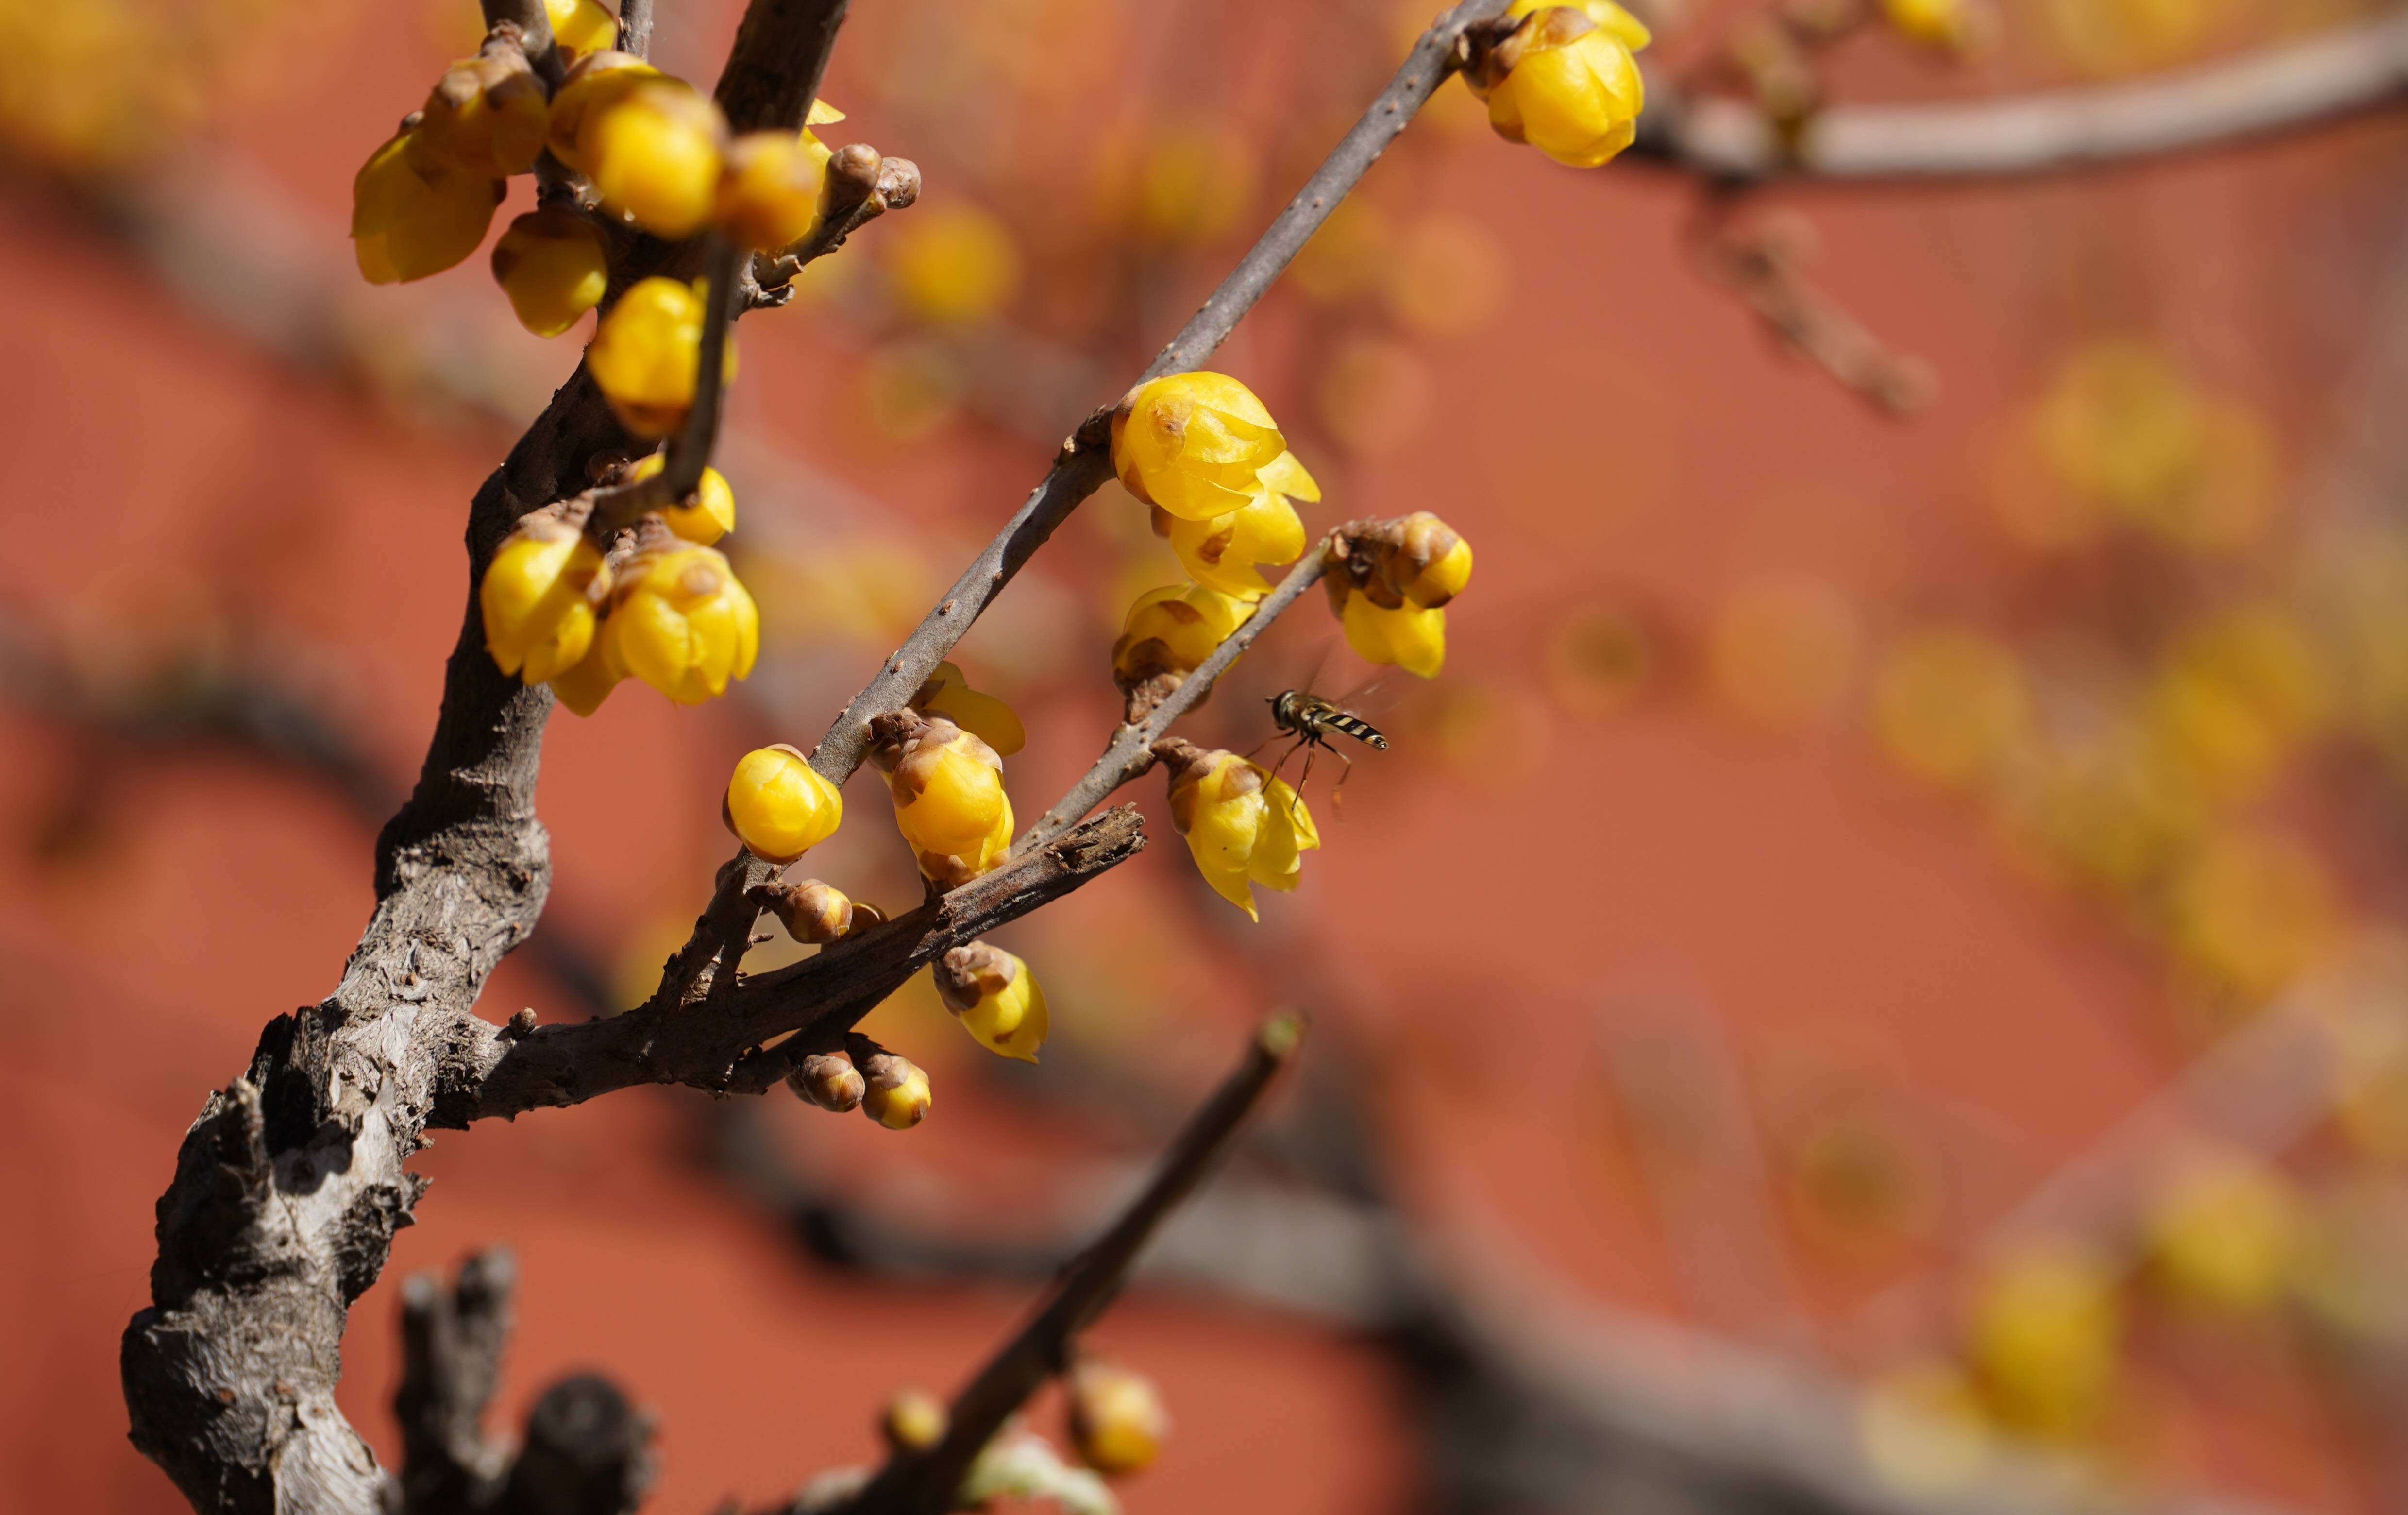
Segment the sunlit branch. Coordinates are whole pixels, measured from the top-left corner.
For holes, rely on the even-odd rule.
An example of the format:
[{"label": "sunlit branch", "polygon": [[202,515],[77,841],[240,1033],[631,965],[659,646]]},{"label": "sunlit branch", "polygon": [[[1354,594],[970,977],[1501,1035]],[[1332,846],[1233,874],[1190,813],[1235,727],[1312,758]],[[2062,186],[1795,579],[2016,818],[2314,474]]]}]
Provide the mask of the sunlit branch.
[{"label": "sunlit branch", "polygon": [[1725,99],[1687,98],[1655,79],[1632,157],[1737,182],[1896,180],[1945,183],[2076,170],[2221,147],[2318,126],[2408,99],[2408,13],[2395,12],[2289,44],[2262,49],[2228,62],[2130,82],[1959,104],[1832,107],[1813,113],[1792,149],[1769,117],[1754,106]]}]

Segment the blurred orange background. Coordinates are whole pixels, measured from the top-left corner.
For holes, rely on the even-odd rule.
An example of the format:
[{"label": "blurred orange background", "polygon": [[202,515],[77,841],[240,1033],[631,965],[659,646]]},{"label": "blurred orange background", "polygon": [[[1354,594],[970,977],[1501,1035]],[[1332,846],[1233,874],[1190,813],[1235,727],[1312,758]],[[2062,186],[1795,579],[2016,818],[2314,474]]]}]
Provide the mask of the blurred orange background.
[{"label": "blurred orange background", "polygon": [[[1260,392],[1328,493],[1309,525],[1433,509],[1477,546],[1442,677],[1397,693],[1298,890],[1248,923],[1197,881],[1149,778],[1144,856],[1003,937],[1048,987],[1056,1032],[1038,1070],[980,1055],[917,982],[867,1028],[931,1070],[938,1109],[917,1131],[654,1089],[437,1138],[431,1191],[346,1339],[346,1410],[389,1459],[397,1281],[501,1242],[523,1278],[504,1420],[562,1370],[601,1368],[661,1417],[660,1509],[762,1497],[875,1451],[875,1413],[895,1388],[957,1384],[1271,1007],[1308,1003],[1319,1030],[1265,1137],[1094,1342],[1162,1385],[1176,1430],[1133,1509],[1326,1511],[1482,1508],[1579,1508],[1516,1483],[1510,1445],[1457,1447],[1405,1318],[1360,1289],[1363,1258],[1399,1259],[1463,1334],[1570,1400],[1588,1369],[1696,1425],[1742,1367],[1778,1366],[1834,1456],[1900,1497],[1954,1498],[2010,1463],[2086,1495],[2233,1498],[2300,1510],[2401,1506],[2399,1357],[2408,1338],[2408,1013],[2399,988],[2408,788],[2407,121],[2381,114],[2289,140],[2061,180],[1919,189],[1776,189],[1712,222],[1695,182],[1638,160],[1580,174],[1498,140],[1454,83],[1213,362]],[[351,172],[480,26],[460,0],[366,7],[0,4],[0,422],[18,480],[0,573],[0,1204],[13,1345],[0,1390],[0,1501],[19,1508],[159,1509],[173,1491],[124,1441],[115,1340],[146,1294],[151,1209],[184,1127],[277,1013],[323,994],[368,911],[373,830],[423,753],[461,608],[465,502],[576,356],[519,330],[480,263],[399,289],[362,284],[344,243]],[[730,545],[766,615],[764,661],[738,699],[685,711],[631,685],[592,718],[553,721],[540,794],[557,873],[542,934],[495,976],[483,1011],[570,1019],[640,999],[710,888],[722,774],[762,742],[809,743],[1039,475],[1059,438],[1143,366],[1378,87],[1430,6],[859,0],[824,92],[851,117],[828,135],[918,160],[926,194],[813,269],[796,306],[746,321],[723,468],[744,512]],[[1108,651],[1131,598],[1179,574],[1136,502],[1107,485],[957,655],[1031,729],[1006,775],[1024,817],[1070,784],[1117,719]],[[1828,59],[1837,101],[1982,95],[2183,66],[2367,13],[2339,0],[2005,0],[2001,46],[1959,66],[1875,32]],[[1712,270],[1713,238],[1768,235],[1933,393],[1896,417],[1782,348]],[[1337,634],[1316,595],[1249,656],[1189,734],[1243,750]],[[911,869],[867,781],[810,871],[881,903],[912,899]],[[654,60],[708,80],[737,18],[721,2],[662,8]],[[1700,69],[1756,7],[1689,0],[1650,61]]]}]

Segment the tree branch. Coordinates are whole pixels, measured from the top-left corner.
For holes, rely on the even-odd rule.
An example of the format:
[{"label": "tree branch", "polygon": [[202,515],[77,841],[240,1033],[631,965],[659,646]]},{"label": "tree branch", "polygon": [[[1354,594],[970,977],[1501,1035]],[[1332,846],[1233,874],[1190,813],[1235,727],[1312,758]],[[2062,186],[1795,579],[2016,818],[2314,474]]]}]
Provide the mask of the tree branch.
[{"label": "tree branch", "polygon": [[851,1515],[947,1515],[971,1463],[1003,1425],[1049,1378],[1067,1369],[1074,1338],[1107,1308],[1154,1231],[1216,1162],[1300,1042],[1305,1024],[1300,1014],[1276,1016],[1259,1030],[1241,1063],[1177,1137],[1149,1183],[1110,1228],[1068,1265],[1044,1304],[1024,1327],[1007,1341],[952,1402],[946,1435],[924,1453],[896,1452],[850,1504]]},{"label": "tree branch", "polygon": [[1861,106],[1827,108],[1813,116],[1792,152],[1760,109],[1732,100],[1686,98],[1658,79],[1650,79],[1650,104],[1631,156],[1730,181],[1954,181],[2062,172],[2230,145],[2321,125],[2408,98],[2408,13],[2396,12],[2209,66],[2123,84],[1956,105]]},{"label": "tree branch", "polygon": [[1049,808],[1027,831],[1015,850],[1040,848],[1126,783],[1147,772],[1156,762],[1151,750],[1175,721],[1207,698],[1217,680],[1265,629],[1323,578],[1326,548],[1347,530],[1343,527],[1312,547],[1243,621],[1140,723],[1125,723],[1117,729],[1104,754],[1058,802]]},{"label": "tree branch", "polygon": [[[1125,807],[1105,814],[1042,851],[1024,857],[905,916],[846,938],[787,968],[744,979],[705,1012],[672,1003],[654,1004],[610,1018],[524,1029],[473,1020],[452,1046],[426,1123],[444,1128],[547,1106],[565,1106],[638,1084],[685,1084],[717,1092],[760,1093],[778,1083],[796,1054],[835,1049],[853,1024],[925,963],[1069,892],[1141,851],[1145,840],[1138,814]],[[789,1032],[796,1034],[774,1049],[759,1050]]]},{"label": "tree branch", "polygon": [[714,94],[732,133],[774,129],[799,130],[819,90],[837,35],[845,16],[848,0],[753,0],[748,7]]},{"label": "tree branch", "polygon": [[403,1436],[402,1508],[406,1515],[450,1515],[485,1504],[498,1486],[508,1464],[507,1450],[485,1436],[482,1421],[498,1383],[501,1360],[511,1327],[515,1268],[509,1252],[495,1248],[468,1258],[451,1288],[434,1272],[415,1275],[405,1283],[402,1295],[403,1370],[394,1407]]},{"label": "tree branch", "polygon": [[[496,546],[527,511],[580,491],[588,457],[629,441],[581,365],[478,494],[467,521],[466,606],[431,743],[414,792],[378,837],[375,912],[331,996],[268,1024],[247,1076],[211,1098],[185,1137],[173,1182],[159,1202],[150,1306],[133,1317],[120,1346],[134,1444],[161,1465],[197,1509],[261,1515],[294,1509],[367,1515],[386,1508],[394,1486],[334,1402],[348,1306],[377,1278],[424,1184],[406,1167],[444,1077],[494,1032],[470,1010],[494,966],[533,931],[550,886],[549,841],[534,811],[534,788],[552,691],[502,674],[486,651],[475,588]],[[807,107],[842,7],[755,0],[731,65],[757,97],[785,80]],[[822,14],[811,49],[757,12]]]}]

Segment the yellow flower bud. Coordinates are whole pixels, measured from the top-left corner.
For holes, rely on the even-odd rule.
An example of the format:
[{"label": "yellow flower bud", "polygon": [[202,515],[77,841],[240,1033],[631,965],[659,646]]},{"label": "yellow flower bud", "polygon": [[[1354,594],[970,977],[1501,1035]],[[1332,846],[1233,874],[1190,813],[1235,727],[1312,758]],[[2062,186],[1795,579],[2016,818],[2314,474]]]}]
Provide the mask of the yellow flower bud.
[{"label": "yellow flower bud", "polygon": [[538,516],[524,523],[499,546],[481,581],[479,596],[488,651],[503,672],[519,674],[527,685],[542,682],[574,667],[585,656],[595,636],[595,606],[609,591],[611,578],[599,550],[576,528],[552,517]]},{"label": "yellow flower bud", "polygon": [[843,938],[853,930],[857,920],[866,925],[878,918],[873,909],[856,906],[845,893],[821,881],[810,879],[763,887],[753,894],[763,907],[776,916],[794,940],[808,945],[824,945]]},{"label": "yellow flower bud", "polygon": [[912,707],[924,714],[943,716],[987,743],[998,756],[1009,757],[1020,751],[1025,743],[1025,727],[1016,714],[1003,700],[971,689],[960,669],[949,660],[939,663],[912,700]]},{"label": "yellow flower bud", "polygon": [[1487,101],[1492,127],[1509,140],[1527,142],[1563,164],[1585,167],[1601,166],[1632,143],[1643,101],[1643,85],[1633,53],[1650,40],[1646,29],[1625,10],[1603,0],[1579,6],[1550,5],[1541,0],[1516,0],[1507,15],[1527,18],[1519,29],[1496,46],[1465,79]]},{"label": "yellow flower bud", "polygon": [[1382,576],[1402,599],[1427,610],[1443,606],[1467,586],[1473,562],[1469,543],[1433,513],[1423,512],[1404,517],[1392,531],[1393,546],[1381,563]]},{"label": "yellow flower bud", "polygon": [[1082,1364],[1069,1378],[1068,1408],[1069,1437],[1082,1462],[1099,1473],[1115,1478],[1141,1471],[1154,1462],[1169,1429],[1168,1415],[1155,1386],[1147,1378],[1124,1368],[1093,1362]]},{"label": "yellow flower bud", "polygon": [[1183,520],[1155,507],[1154,526],[1168,541],[1182,565],[1199,584],[1224,594],[1247,599],[1260,599],[1272,586],[1255,565],[1290,563],[1302,554],[1308,541],[1303,522],[1284,494],[1267,488],[1258,491],[1246,506],[1226,515],[1200,522]]},{"label": "yellow flower bud", "polygon": [[1002,1056],[1033,1062],[1050,1030],[1046,999],[1022,959],[983,943],[974,943],[949,950],[934,968],[934,979],[940,1000],[979,1044]]},{"label": "yellow flower bud", "polygon": [[1140,385],[1125,397],[1111,418],[1114,469],[1131,495],[1184,520],[1206,521],[1241,510],[1264,486],[1312,501],[1319,498],[1318,485],[1288,453],[1285,440],[1261,401],[1240,382],[1217,373],[1197,371],[1167,376]]},{"label": "yellow flower bud", "polygon": [[1965,0],[1883,0],[1884,17],[1894,29],[1913,40],[1932,47],[1953,50],[1963,46],[1969,36],[1970,23]]},{"label": "yellow flower bud", "polygon": [[2199,1164],[2182,1176],[2157,1200],[2146,1221],[2151,1255],[2157,1274],[2171,1292],[2201,1306],[2237,1312],[2263,1309],[2279,1300],[2292,1266],[2300,1255],[2301,1227],[2298,1203],[2278,1176],[2261,1164],[2237,1158]]},{"label": "yellow flower bud", "polygon": [[2042,1242],[2027,1245],[1993,1262],[1978,1282],[1966,1325],[1966,1348],[1988,1400],[2001,1420],[2028,1435],[2072,1436],[2094,1427],[2109,1407],[2120,1372],[2122,1318],[2113,1269],[2105,1259],[2072,1244]]},{"label": "yellow flower bud", "polygon": [[[603,317],[586,354],[589,369],[623,423],[638,436],[658,438],[678,429],[693,401],[698,368],[706,281],[689,284],[663,277],[651,277],[629,288]],[[723,375],[731,380],[736,370],[734,339],[729,336]]]},{"label": "yellow flower bud", "polygon": [[418,132],[423,150],[434,158],[484,178],[502,179],[529,171],[546,143],[550,101],[523,52],[514,45],[494,43],[474,57],[454,63],[427,96]]},{"label": "yellow flower bud", "polygon": [[680,240],[698,231],[710,218],[719,195],[724,126],[716,107],[686,82],[664,76],[644,80],[612,99],[588,108],[578,132],[578,149],[606,209],[624,214],[647,230],[668,240]]},{"label": "yellow flower bud", "polygon": [[1307,808],[1292,788],[1257,764],[1228,751],[1201,749],[1175,737],[1156,744],[1154,751],[1168,768],[1169,799],[1175,826],[1186,839],[1198,871],[1216,891],[1259,920],[1250,886],[1257,883],[1280,891],[1294,890],[1300,873],[1301,853],[1321,846],[1317,830]]},{"label": "yellow flower bud", "polygon": [[373,284],[418,281],[457,265],[476,251],[507,188],[500,180],[441,162],[417,145],[415,132],[404,132],[379,147],[354,178],[351,231],[359,270]]},{"label": "yellow flower bud", "polygon": [[714,219],[724,231],[739,244],[763,252],[779,252],[804,238],[818,222],[829,153],[809,133],[765,131],[747,134],[731,143],[716,193]]},{"label": "yellow flower bud", "polygon": [[605,49],[581,57],[567,72],[552,98],[548,120],[548,146],[554,156],[565,165],[580,172],[590,172],[590,164],[581,146],[584,127],[606,108],[619,101],[646,81],[666,77],[642,59],[629,53]]},{"label": "yellow flower bud", "polygon": [[748,677],[758,651],[758,613],[753,601],[721,554],[705,546],[639,556],[623,573],[603,634],[617,663],[678,703],[694,704],[724,693],[728,680]]},{"label": "yellow flower bud", "polygon": [[517,216],[496,242],[491,257],[492,270],[523,326],[540,337],[561,334],[598,304],[609,284],[608,260],[599,229],[580,214],[554,206]]},{"label": "yellow flower bud", "polygon": [[942,1402],[920,1390],[900,1391],[889,1401],[881,1417],[880,1432],[891,1449],[902,1452],[928,1450],[941,1441],[950,1423],[949,1411]]},{"label": "yellow flower bud", "polygon": [[870,761],[888,776],[898,829],[914,850],[924,875],[949,887],[991,870],[1008,851],[1014,820],[1001,777],[1002,760],[987,743],[943,717],[929,718],[908,710],[875,717]]},{"label": "yellow flower bud", "polygon": [[1146,592],[1133,604],[1113,651],[1114,677],[1125,690],[1159,674],[1183,674],[1194,670],[1253,613],[1251,602],[1203,584],[1167,585]]},{"label": "yellow flower bud", "polygon": [[[711,545],[734,528],[736,516],[731,486],[716,469],[707,465],[692,499],[665,508],[659,513],[671,531],[682,539],[702,545]],[[656,453],[637,460],[627,475],[632,483],[661,473],[666,464],[666,454]]]},{"label": "yellow flower bud", "polygon": [[867,1082],[847,1053],[838,1051],[805,1056],[788,1074],[785,1081],[792,1091],[809,1103],[834,1113],[842,1113],[862,1106],[867,1093]]},{"label": "yellow flower bud", "polygon": [[596,634],[584,656],[564,671],[555,674],[549,682],[561,703],[581,717],[593,715],[627,672],[611,655],[608,637]]},{"label": "yellow flower bud", "polygon": [[724,796],[723,817],[731,831],[757,857],[776,864],[789,864],[837,830],[842,817],[842,801],[836,786],[811,768],[801,751],[782,743],[753,750],[738,759]]},{"label": "yellow flower bud", "polygon": [[1408,605],[1391,609],[1379,606],[1364,591],[1348,591],[1340,619],[1349,647],[1367,661],[1398,665],[1422,678],[1435,678],[1441,670],[1445,654],[1445,612],[1441,609],[1424,609]]},{"label": "yellow flower bud", "polygon": [[866,1115],[890,1130],[908,1130],[924,1118],[932,1106],[932,1091],[926,1075],[917,1065],[897,1055],[880,1049],[871,1052],[860,1062],[866,1084],[861,1107]]},{"label": "yellow flower bud", "polygon": [[553,39],[561,52],[564,65],[572,65],[584,55],[614,48],[618,34],[618,18],[595,0],[544,0]]}]

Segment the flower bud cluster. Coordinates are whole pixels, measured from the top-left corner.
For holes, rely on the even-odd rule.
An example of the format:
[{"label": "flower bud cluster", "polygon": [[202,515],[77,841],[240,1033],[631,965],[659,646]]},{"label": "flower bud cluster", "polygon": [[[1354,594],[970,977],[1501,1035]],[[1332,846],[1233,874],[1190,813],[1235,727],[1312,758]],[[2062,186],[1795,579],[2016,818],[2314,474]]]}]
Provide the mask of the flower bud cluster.
[{"label": "flower bud cluster", "polygon": [[[515,220],[494,252],[494,272],[523,325],[540,335],[558,335],[598,304],[608,288],[607,228],[619,224],[678,241],[713,225],[751,250],[778,252],[810,235],[824,210],[831,152],[810,128],[843,119],[841,113],[815,100],[800,131],[760,131],[731,139],[717,106],[689,84],[615,47],[617,20],[595,0],[545,0],[555,41],[568,70],[554,91],[531,67],[516,26],[497,25],[477,55],[453,64],[395,137],[379,148],[355,178],[352,232],[360,270],[373,283],[419,280],[464,261],[481,243],[509,177],[532,171],[544,153],[591,186],[548,180],[545,205]],[[660,403],[609,390],[621,406]]]},{"label": "flower bud cluster", "polygon": [[1002,781],[1002,758],[989,743],[947,718],[908,710],[877,715],[871,723],[870,762],[887,776],[898,828],[913,849],[922,875],[939,887],[954,887],[1000,865],[1009,850],[1015,821]]},{"label": "flower bud cluster", "polygon": [[1049,1012],[1043,993],[1021,958],[982,942],[950,949],[935,966],[933,976],[940,1000],[979,1044],[998,1055],[1033,1062],[1049,1032]]},{"label": "flower bud cluster", "polygon": [[925,1118],[933,1103],[925,1071],[859,1033],[847,1033],[843,1049],[803,1056],[786,1075],[789,1089],[806,1102],[836,1114],[861,1109],[868,1118],[892,1130],[907,1130]]},{"label": "flower bud cluster", "polygon": [[1295,889],[1300,874],[1301,854],[1321,845],[1312,815],[1293,788],[1256,763],[1229,751],[1202,749],[1181,738],[1157,742],[1152,751],[1166,768],[1173,823],[1186,841],[1198,871],[1214,890],[1259,920],[1251,887],[1257,884],[1283,892]]},{"label": "flower bud cluster", "polygon": [[581,716],[594,713],[621,680],[635,675],[680,703],[697,703],[724,693],[729,680],[748,676],[759,651],[758,609],[721,552],[681,539],[655,516],[637,531],[635,550],[622,561],[609,560],[587,535],[552,510],[529,514],[497,550],[480,583],[479,599],[488,650],[499,668],[529,684],[550,681],[561,701]]},{"label": "flower bud cluster", "polygon": [[1368,661],[1398,665],[1421,677],[1434,677],[1441,670],[1445,652],[1445,607],[1468,584],[1473,561],[1469,544],[1433,513],[1417,512],[1386,522],[1354,522],[1335,534],[1324,549],[1324,585],[1352,649]]},{"label": "flower bud cluster", "polygon": [[1528,143],[1560,163],[1578,167],[1600,166],[1633,143],[1643,101],[1643,85],[1634,54],[1651,40],[1646,27],[1613,0],[1556,4],[1547,0],[1514,0],[1496,25],[1477,45],[1464,74],[1467,83],[1488,106],[1491,126],[1507,140]]},{"label": "flower bud cluster", "polygon": [[1244,384],[1225,375],[1198,370],[1151,380],[1129,392],[1112,416],[1113,467],[1127,491],[1150,507],[1153,528],[1168,542],[1192,583],[1150,590],[1132,606],[1113,655],[1115,681],[1126,695],[1149,685],[1160,696],[1192,671],[1251,613],[1250,607],[1272,587],[1261,567],[1290,563],[1304,552],[1308,538],[1294,501],[1319,501],[1320,487],[1290,450],[1267,408]]}]

